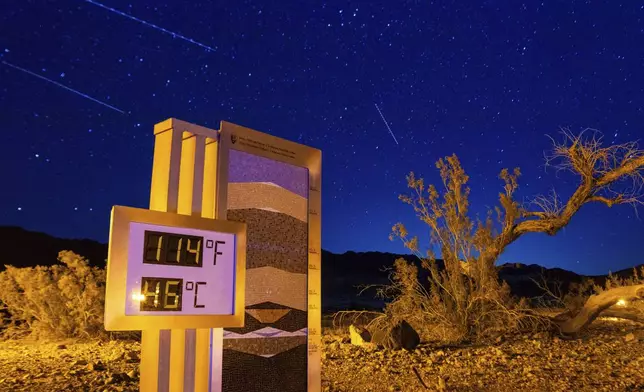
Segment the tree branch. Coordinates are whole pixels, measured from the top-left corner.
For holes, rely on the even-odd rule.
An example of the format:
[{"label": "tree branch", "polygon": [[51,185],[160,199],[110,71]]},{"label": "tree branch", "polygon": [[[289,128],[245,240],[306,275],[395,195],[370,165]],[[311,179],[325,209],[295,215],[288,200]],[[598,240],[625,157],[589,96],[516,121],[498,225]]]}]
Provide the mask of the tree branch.
[{"label": "tree branch", "polygon": [[573,317],[568,318],[558,322],[557,323],[561,333],[569,335],[573,335],[582,330],[591,323],[603,312],[621,300],[630,301],[644,299],[644,284],[639,285],[623,286],[610,289],[598,294],[590,296],[580,311]]}]

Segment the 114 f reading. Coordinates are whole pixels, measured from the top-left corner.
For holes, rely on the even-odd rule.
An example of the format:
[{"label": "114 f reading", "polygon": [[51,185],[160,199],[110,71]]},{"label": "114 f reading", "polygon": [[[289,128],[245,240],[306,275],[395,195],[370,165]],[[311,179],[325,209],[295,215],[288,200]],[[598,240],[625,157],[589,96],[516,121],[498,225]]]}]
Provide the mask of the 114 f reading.
[{"label": "114 f reading", "polygon": [[[168,233],[145,230],[145,239],[143,263],[192,267],[202,267],[203,263],[203,237]],[[206,248],[214,248],[214,265],[216,265],[216,257],[223,254],[218,250],[218,246],[226,243],[223,241],[218,241],[208,240],[206,243]]]}]

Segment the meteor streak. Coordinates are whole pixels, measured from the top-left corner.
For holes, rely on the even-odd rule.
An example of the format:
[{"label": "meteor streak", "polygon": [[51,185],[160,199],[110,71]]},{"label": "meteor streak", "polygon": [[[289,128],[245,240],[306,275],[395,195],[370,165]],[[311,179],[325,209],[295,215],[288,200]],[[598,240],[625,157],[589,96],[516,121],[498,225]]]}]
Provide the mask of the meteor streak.
[{"label": "meteor streak", "polygon": [[72,92],[80,96],[95,102],[109,108],[122,114],[126,114],[124,111],[117,108],[97,99],[90,96],[79,91],[66,86],[60,83],[45,77],[23,68],[5,61],[2,61],[2,64],[30,75],[46,81],[55,85],[62,88]]},{"label": "meteor streak", "polygon": [[377,104],[374,103],[375,106],[379,113],[389,132],[396,143],[397,145],[399,144],[392,130],[381,111]]},{"label": "meteor streak", "polygon": [[130,19],[162,32],[172,35],[174,38],[178,38],[206,49],[206,50],[214,52],[216,49],[207,45],[203,44],[185,36],[179,34],[171,31],[126,13],[115,9],[96,1],[92,0],[83,0],[86,2],[105,9],[109,11]]}]

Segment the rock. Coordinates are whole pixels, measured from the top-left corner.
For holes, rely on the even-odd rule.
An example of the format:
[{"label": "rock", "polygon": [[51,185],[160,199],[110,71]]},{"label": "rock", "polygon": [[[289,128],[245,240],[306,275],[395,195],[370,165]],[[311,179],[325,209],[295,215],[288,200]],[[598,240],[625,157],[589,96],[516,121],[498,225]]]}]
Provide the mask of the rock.
[{"label": "rock", "polygon": [[105,385],[116,384],[125,381],[130,380],[129,376],[124,373],[120,373],[116,372],[118,373],[113,373],[106,378],[104,382]]},{"label": "rock", "polygon": [[137,352],[133,351],[128,351],[126,355],[128,362],[138,362],[140,359],[139,355]]},{"label": "rock", "polygon": [[371,341],[371,336],[369,332],[363,328],[357,327],[352,324],[349,326],[349,330],[351,342],[352,345],[363,346],[367,343]]},{"label": "rock", "polygon": [[630,333],[625,336],[624,335],[624,339],[626,342],[630,342],[636,339],[635,338],[635,337],[633,333]]},{"label": "rock", "polygon": [[99,361],[91,363],[86,368],[90,371],[100,371],[105,370],[105,366]]},{"label": "rock", "polygon": [[410,351],[414,350],[420,343],[420,338],[417,332],[412,328],[410,324],[405,321],[402,321],[392,328],[381,329],[373,331],[372,334],[371,342],[390,350],[397,350],[403,348]]},{"label": "rock", "polygon": [[128,372],[127,375],[130,379],[136,379],[137,375],[138,377],[138,372],[136,370],[132,370]]},{"label": "rock", "polygon": [[55,347],[60,350],[67,349],[67,346],[64,344],[60,344]]}]

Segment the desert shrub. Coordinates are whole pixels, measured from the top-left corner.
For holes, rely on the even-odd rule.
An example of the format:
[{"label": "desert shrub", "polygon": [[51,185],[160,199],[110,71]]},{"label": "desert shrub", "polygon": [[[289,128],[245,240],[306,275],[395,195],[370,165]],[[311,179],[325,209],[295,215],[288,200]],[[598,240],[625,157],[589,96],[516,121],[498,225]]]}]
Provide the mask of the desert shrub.
[{"label": "desert shrub", "polygon": [[635,285],[644,284],[644,265],[638,269],[633,267],[632,274],[626,277],[622,277],[609,273],[607,278],[603,285],[597,284],[593,284],[593,291],[598,294],[605,291],[609,290],[612,288]]},{"label": "desert shrub", "polygon": [[[571,283],[571,284],[567,292],[561,295],[559,305],[569,311],[574,313],[583,307],[589,296],[595,292],[596,283],[591,278],[584,278],[580,283]],[[551,297],[555,298],[559,295],[550,294]],[[554,303],[557,304],[556,300]]]},{"label": "desert shrub", "polygon": [[[470,219],[468,178],[455,154],[435,163],[444,187],[441,193],[434,185],[426,186],[422,178],[416,178],[413,172],[406,177],[410,194],[400,196],[401,200],[412,207],[418,218],[429,227],[430,250],[425,253],[420,252],[418,237],[411,237],[402,223],[394,225],[391,237],[401,239],[406,247],[421,259],[421,267],[430,273],[427,282],[418,282],[418,267],[403,260],[396,261],[391,284],[380,292],[392,298],[386,307],[384,316],[376,321],[390,325],[398,319],[405,319],[424,335],[445,341],[477,340],[496,332],[509,332],[519,330],[552,328],[553,323],[566,328],[566,334],[586,325],[584,318],[578,323],[568,323],[563,319],[549,318],[528,308],[525,302],[512,299],[507,284],[499,281],[495,262],[508,246],[527,233],[544,233],[552,236],[566,226],[584,204],[600,203],[610,207],[622,204],[636,205],[644,203],[644,153],[635,142],[603,147],[601,136],[596,130],[575,135],[563,129],[564,142],[554,142],[553,150],[546,158],[546,165],[578,176],[578,186],[566,201],[560,201],[555,191],[549,196],[536,196],[530,205],[521,205],[515,198],[520,170],[503,169],[498,177],[504,182],[503,191],[499,193],[499,206],[488,212],[486,219]],[[439,269],[436,254],[441,255],[444,265]],[[580,293],[587,289],[580,286]]]},{"label": "desert shrub", "polygon": [[[537,282],[538,286],[545,292],[544,297],[547,297],[554,304],[572,313],[574,313],[581,309],[591,295],[600,294],[614,288],[644,284],[644,265],[638,269],[633,267],[632,274],[622,277],[609,273],[605,281],[598,281],[597,278],[584,278],[580,283],[572,283],[567,292],[563,293],[559,291],[548,288],[545,283],[541,283]],[[627,306],[644,311],[644,303],[640,301],[632,303],[626,304],[621,303],[614,306],[621,307]]]},{"label": "desert shrub", "polygon": [[6,265],[6,270],[0,273],[0,300],[9,315],[9,323],[5,326],[4,335],[10,337],[30,335],[35,338],[93,338],[106,336],[103,326],[103,317],[105,293],[105,270],[89,266],[88,261],[82,257],[70,251],[61,251],[58,256],[59,264],[47,267],[41,266],[21,268]]},{"label": "desert shrub", "polygon": [[[393,227],[392,238],[401,238],[405,246],[421,259],[421,267],[429,272],[429,278],[426,283],[418,281],[418,267],[402,259],[396,261],[392,277],[392,284],[380,292],[391,299],[385,310],[387,322],[396,322],[403,318],[417,329],[425,339],[453,342],[468,340],[477,340],[501,331],[523,328],[538,319],[521,310],[525,304],[512,298],[507,283],[499,281],[495,263],[498,253],[494,248],[494,242],[497,235],[491,213],[485,221],[473,221],[469,216],[469,197],[468,178],[455,155],[437,162],[444,188],[442,196],[432,184],[426,188],[423,179],[417,179],[412,172],[406,179],[412,194],[400,196],[402,201],[411,205],[418,216],[430,229],[431,248],[439,251],[442,257],[443,267],[439,268],[435,252],[431,250],[424,254],[420,253],[417,237],[409,238],[406,228],[400,223]],[[505,181],[507,192],[512,193],[516,187],[517,170],[513,174],[503,170],[500,177]],[[497,210],[499,221],[507,218]]]}]

